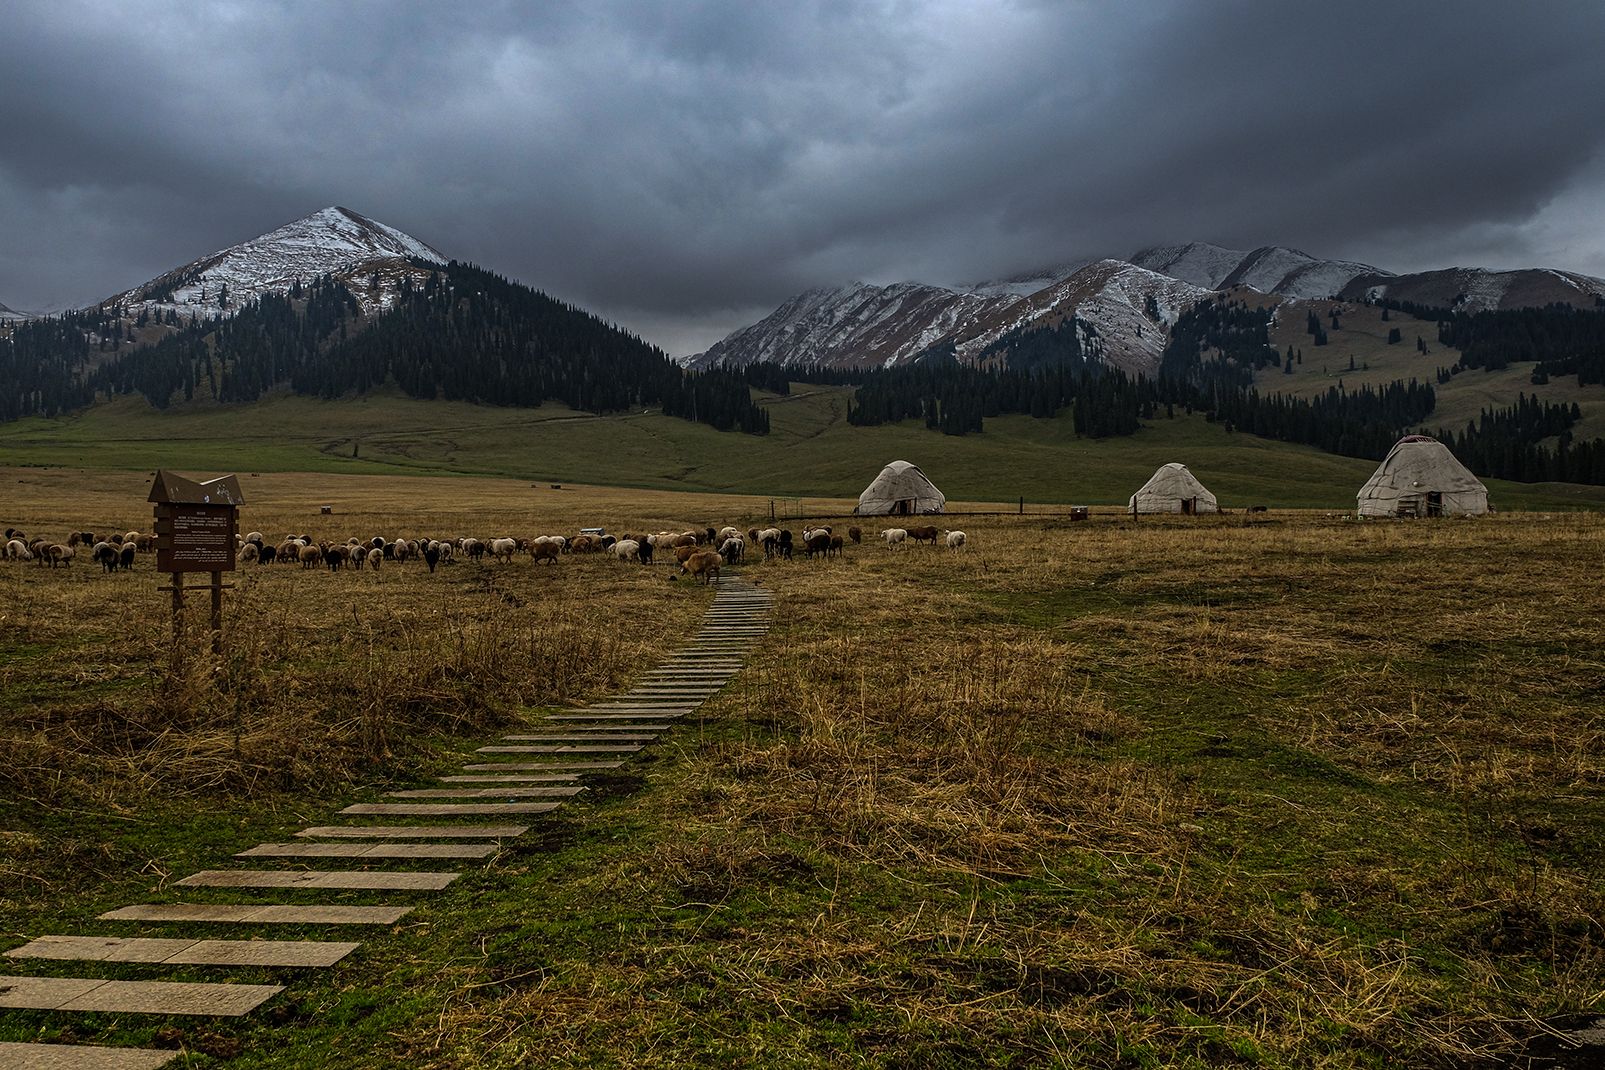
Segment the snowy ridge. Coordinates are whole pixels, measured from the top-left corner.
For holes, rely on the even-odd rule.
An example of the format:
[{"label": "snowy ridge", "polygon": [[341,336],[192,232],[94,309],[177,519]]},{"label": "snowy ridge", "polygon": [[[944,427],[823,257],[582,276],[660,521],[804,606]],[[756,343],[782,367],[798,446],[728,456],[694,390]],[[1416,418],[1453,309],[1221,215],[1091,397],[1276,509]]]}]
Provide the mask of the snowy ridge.
[{"label": "snowy ridge", "polygon": [[1034,294],[957,342],[954,349],[961,359],[972,357],[1010,331],[1034,326],[1049,327],[1073,316],[1093,325],[1101,342],[1103,360],[1130,373],[1154,374],[1168,339],[1168,329],[1190,305],[1212,292],[1206,288],[1123,261],[1109,259],[1090,264],[1070,277]]},{"label": "snowy ridge", "polygon": [[1229,249],[1199,241],[1183,245],[1154,247],[1140,251],[1130,260],[1133,264],[1213,291],[1243,285],[1263,292],[1308,299],[1334,297],[1355,278],[1363,274],[1381,277],[1391,274],[1369,265],[1344,261],[1321,260],[1299,250],[1269,245],[1247,252]]},{"label": "snowy ridge", "polygon": [[400,231],[341,207],[329,207],[245,242],[206,256],[108,300],[124,306],[130,313],[142,310],[160,314],[171,310],[186,318],[227,316],[261,294],[286,292],[295,281],[308,282],[324,274],[356,276],[364,268],[372,268],[367,285],[353,285],[353,291],[369,312],[392,304],[400,273],[409,273],[408,258],[444,265],[446,258],[428,245]]},{"label": "snowy ridge", "polygon": [[738,366],[759,362],[840,366],[893,366],[907,361],[934,344],[1000,308],[1012,305],[1022,299],[1016,295],[972,293],[923,284],[907,282],[884,286],[859,283],[808,291],[790,300],[761,321],[738,330],[685,362],[691,367]]},{"label": "snowy ridge", "polygon": [[1554,303],[1566,303],[1582,309],[1598,308],[1605,299],[1605,280],[1572,272],[1550,269],[1525,269],[1498,271],[1479,268],[1458,267],[1396,276],[1359,276],[1347,284],[1339,296],[1347,300],[1388,298],[1439,308],[1471,312],[1543,306]]},{"label": "snowy ridge", "polygon": [[1152,247],[1139,251],[1129,261],[1136,266],[1176,278],[1202,288],[1213,290],[1221,288],[1222,283],[1250,254],[1244,251],[1229,249],[1203,242],[1192,242],[1182,245]]},{"label": "snowy ridge", "polygon": [[28,314],[14,310],[0,303],[0,322],[15,322],[33,318]]}]

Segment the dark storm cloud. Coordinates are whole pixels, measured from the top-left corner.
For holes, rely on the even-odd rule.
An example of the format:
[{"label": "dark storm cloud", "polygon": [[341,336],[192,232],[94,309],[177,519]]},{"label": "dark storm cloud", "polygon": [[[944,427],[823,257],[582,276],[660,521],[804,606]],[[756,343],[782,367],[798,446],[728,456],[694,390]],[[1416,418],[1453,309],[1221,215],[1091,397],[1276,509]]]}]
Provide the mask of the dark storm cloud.
[{"label": "dark storm cloud", "polygon": [[1243,247],[1276,242],[1401,270],[1473,261],[1605,271],[1600,235],[1604,9],[1591,2],[1564,4],[1058,4],[890,3],[597,5],[27,4],[12,8],[0,44],[0,301],[19,307],[88,302],[328,204],[343,203],[436,245],[583,304],[681,352],[760,314],[800,289],[854,278],[972,280],[1093,255],[1127,255],[1144,244],[1202,239]]}]

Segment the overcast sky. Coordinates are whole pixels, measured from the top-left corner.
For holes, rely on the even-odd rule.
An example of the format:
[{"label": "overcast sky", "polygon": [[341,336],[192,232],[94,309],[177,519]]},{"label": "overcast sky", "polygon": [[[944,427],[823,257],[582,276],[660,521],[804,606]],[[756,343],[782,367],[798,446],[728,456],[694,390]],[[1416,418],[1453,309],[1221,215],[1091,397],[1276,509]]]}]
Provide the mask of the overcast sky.
[{"label": "overcast sky", "polygon": [[1605,274],[1605,2],[1221,2],[993,3],[970,2],[558,4],[295,2],[183,3],[16,0],[0,18],[0,302],[23,310],[86,304],[333,203],[345,206],[619,322],[678,354],[699,349],[806,288],[854,280],[959,283],[1195,238],[1239,248],[1275,243],[1400,271],[1455,265],[1556,267]]}]

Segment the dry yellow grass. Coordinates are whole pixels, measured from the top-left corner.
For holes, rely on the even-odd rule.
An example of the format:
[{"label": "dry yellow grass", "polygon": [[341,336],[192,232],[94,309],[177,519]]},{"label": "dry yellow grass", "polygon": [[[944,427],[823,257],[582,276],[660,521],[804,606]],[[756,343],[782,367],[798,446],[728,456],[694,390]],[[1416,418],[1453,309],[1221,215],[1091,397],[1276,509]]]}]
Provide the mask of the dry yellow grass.
[{"label": "dry yellow grass", "polygon": [[[1605,655],[1599,642],[1605,521],[1588,514],[1366,524],[1312,514],[1182,520],[965,517],[966,550],[852,545],[841,560],[748,563],[740,573],[776,592],[776,627],[697,729],[676,734],[640,794],[569,818],[569,844],[532,850],[504,868],[505,907],[474,906],[479,954],[439,972],[440,1012],[342,1058],[368,1066],[402,1054],[416,1066],[620,1065],[1079,1065],[1462,1066],[1509,1056],[1554,1016],[1600,1008],[1605,980],[1605,891],[1597,861],[1605,847]],[[166,619],[148,571],[129,577],[5,568],[7,655],[0,692],[40,700],[6,722],[5,785],[111,806],[99,783],[210,795],[398,761],[447,733],[482,732],[518,705],[598,695],[653,662],[706,605],[706,592],[600,558],[566,558],[557,569],[459,565],[433,581],[418,569],[334,575],[258,569],[232,600],[230,657],[217,679],[190,682],[200,707],[160,708],[145,677],[160,662]],[[479,480],[352,480],[339,486],[262,476],[246,517],[265,532],[478,534],[739,523],[766,513],[767,500],[541,488]],[[75,526],[84,504],[35,489],[37,525]],[[229,698],[256,729],[233,756]]]}]

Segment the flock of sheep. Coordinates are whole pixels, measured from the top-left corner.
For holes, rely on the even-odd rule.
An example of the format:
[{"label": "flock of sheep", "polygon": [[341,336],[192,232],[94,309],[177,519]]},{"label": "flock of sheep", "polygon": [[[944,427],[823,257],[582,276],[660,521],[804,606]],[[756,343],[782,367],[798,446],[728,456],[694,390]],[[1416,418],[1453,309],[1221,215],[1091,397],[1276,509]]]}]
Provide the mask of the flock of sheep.
[{"label": "flock of sheep", "polygon": [[[237,538],[238,564],[291,564],[306,569],[379,569],[388,562],[422,561],[432,573],[442,563],[462,557],[476,562],[488,557],[509,564],[515,555],[527,554],[536,562],[556,563],[563,554],[609,553],[620,561],[651,565],[660,554],[674,559],[680,573],[710,584],[723,568],[745,559],[749,548],[761,548],[766,559],[791,559],[796,551],[808,558],[839,556],[847,543],[860,544],[864,534],[858,526],[847,527],[844,537],[829,526],[806,527],[797,541],[791,530],[771,527],[743,532],[732,526],[619,537],[589,532],[569,536],[427,539],[373,537],[365,541],[352,536],[344,543],[314,540],[311,535],[292,535],[272,544],[257,530]],[[154,549],[155,536],[135,531],[98,537],[92,532],[72,532],[63,543],[41,538],[28,539],[24,532],[8,527],[3,557],[18,561],[33,561],[50,567],[69,566],[82,548],[108,572],[131,569],[137,554]],[[878,534],[891,549],[907,542],[936,544],[940,535],[949,549],[961,549],[968,539],[963,531],[939,532],[935,525],[884,529]]]},{"label": "flock of sheep", "polygon": [[71,532],[63,543],[40,537],[28,538],[23,531],[8,527],[5,532],[4,559],[16,561],[33,561],[42,567],[69,567],[82,549],[107,572],[132,569],[137,552],[148,552],[154,549],[156,536],[135,531],[111,534],[98,538],[93,532]]}]

